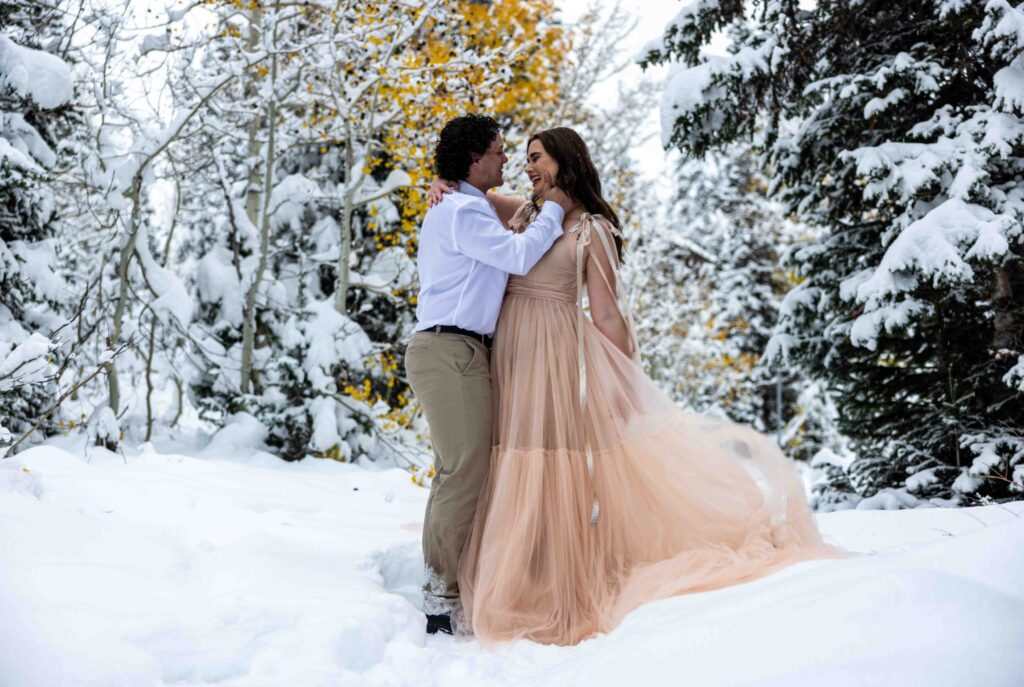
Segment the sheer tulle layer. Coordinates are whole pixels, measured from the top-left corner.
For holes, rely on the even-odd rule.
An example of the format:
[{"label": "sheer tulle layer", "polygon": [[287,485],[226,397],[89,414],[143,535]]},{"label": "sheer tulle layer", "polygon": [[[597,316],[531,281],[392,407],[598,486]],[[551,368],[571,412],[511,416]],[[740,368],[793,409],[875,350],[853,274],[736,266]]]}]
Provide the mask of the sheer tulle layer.
[{"label": "sheer tulle layer", "polygon": [[[728,420],[681,412],[638,366],[609,342],[588,319],[584,321],[585,403],[580,402],[576,304],[565,298],[566,286],[513,279],[499,320],[492,357],[492,379],[495,391],[495,441],[488,480],[459,569],[464,622],[483,642],[522,637],[545,643],[568,644],[614,627],[627,613],[645,602],[674,595],[717,588],[757,578],[798,560],[848,555],[824,543],[810,513],[796,469],[770,438]],[[590,521],[595,497],[600,510],[595,524]],[[545,287],[561,293],[559,298],[543,297]]]},{"label": "sheer tulle layer", "polygon": [[[806,508],[799,479],[773,467],[755,447],[748,467],[729,457],[722,448],[687,440],[689,417],[682,417],[652,436],[593,453],[594,472],[591,480],[585,452],[558,450],[514,450],[494,447],[490,476],[462,565],[460,588],[466,617],[476,636],[485,641],[523,637],[546,643],[575,643],[595,633],[609,631],[630,611],[646,602],[679,594],[713,589],[752,579],[800,560],[843,555],[823,542]],[[600,506],[596,524],[589,524],[594,496]],[[722,461],[721,469],[707,470],[707,461]],[[764,492],[757,482],[775,487]]]}]

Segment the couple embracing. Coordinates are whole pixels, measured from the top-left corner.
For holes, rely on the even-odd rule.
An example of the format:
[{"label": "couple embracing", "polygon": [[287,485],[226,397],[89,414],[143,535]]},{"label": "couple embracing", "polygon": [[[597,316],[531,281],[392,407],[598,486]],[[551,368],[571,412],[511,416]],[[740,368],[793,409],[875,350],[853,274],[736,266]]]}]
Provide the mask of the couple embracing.
[{"label": "couple embracing", "polygon": [[824,543],[808,507],[797,471],[770,438],[729,420],[680,411],[641,369],[631,317],[619,281],[622,239],[620,219],[601,194],[601,182],[585,143],[572,129],[556,128],[536,133],[528,142],[526,171],[534,187],[529,201],[498,195],[507,159],[498,122],[486,116],[467,115],[448,122],[437,141],[432,202],[419,234],[417,327],[404,356],[409,382],[426,415],[435,454],[435,473],[423,523],[426,631],[471,634],[486,642],[522,638],[544,643],[573,644],[614,627],[629,612],[647,601],[744,582],[798,561],[847,555]]}]

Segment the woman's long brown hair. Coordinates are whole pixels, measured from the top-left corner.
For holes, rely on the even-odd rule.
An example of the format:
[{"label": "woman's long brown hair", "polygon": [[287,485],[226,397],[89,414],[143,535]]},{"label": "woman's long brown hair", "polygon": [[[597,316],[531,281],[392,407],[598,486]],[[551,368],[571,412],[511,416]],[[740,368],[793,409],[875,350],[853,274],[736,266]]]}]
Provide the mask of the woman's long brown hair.
[{"label": "woman's long brown hair", "polygon": [[[621,232],[621,224],[617,215],[608,202],[603,198],[601,182],[597,171],[592,161],[586,144],[576,131],[566,127],[556,127],[534,134],[528,141],[528,146],[535,140],[539,140],[547,153],[558,163],[559,169],[554,184],[586,209],[590,214],[599,214],[611,222]],[[622,257],[622,238],[616,234],[615,242],[620,261]]]}]

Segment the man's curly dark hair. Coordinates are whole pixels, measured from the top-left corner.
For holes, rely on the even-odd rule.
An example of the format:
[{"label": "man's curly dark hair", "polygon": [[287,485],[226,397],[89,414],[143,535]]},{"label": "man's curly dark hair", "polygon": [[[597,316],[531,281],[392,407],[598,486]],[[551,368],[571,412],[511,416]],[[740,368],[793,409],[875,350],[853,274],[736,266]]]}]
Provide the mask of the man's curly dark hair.
[{"label": "man's curly dark hair", "polygon": [[469,114],[452,119],[446,123],[440,134],[435,149],[434,161],[435,171],[439,178],[454,181],[464,180],[468,176],[471,165],[474,161],[473,155],[480,157],[485,154],[494,140],[500,132],[500,127],[497,121],[489,116],[473,114]]}]

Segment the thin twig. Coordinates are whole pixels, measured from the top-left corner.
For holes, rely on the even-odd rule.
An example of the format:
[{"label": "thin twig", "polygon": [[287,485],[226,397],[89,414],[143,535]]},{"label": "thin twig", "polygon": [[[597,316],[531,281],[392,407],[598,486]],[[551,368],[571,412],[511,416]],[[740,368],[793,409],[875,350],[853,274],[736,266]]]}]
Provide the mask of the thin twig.
[{"label": "thin twig", "polygon": [[[33,433],[40,428],[45,420],[70,396],[80,388],[90,381],[106,368],[106,363],[101,363],[93,372],[63,393],[57,400],[39,419],[36,424],[24,433],[14,444],[7,448],[1,459],[9,457],[13,454],[14,450]],[[111,357],[109,362],[114,360],[119,355],[129,348],[134,344],[133,340],[129,340],[120,346]]]}]

